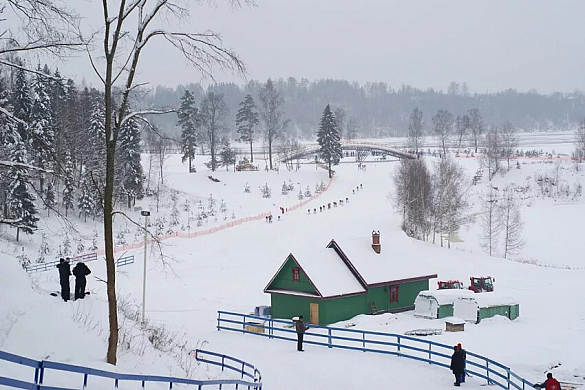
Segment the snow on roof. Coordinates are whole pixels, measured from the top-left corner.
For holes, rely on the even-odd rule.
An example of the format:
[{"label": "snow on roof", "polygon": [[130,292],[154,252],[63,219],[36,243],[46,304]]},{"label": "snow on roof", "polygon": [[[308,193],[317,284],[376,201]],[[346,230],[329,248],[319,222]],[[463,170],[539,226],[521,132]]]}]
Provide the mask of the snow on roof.
[{"label": "snow on roof", "polygon": [[479,307],[482,308],[493,306],[498,306],[513,305],[518,304],[518,301],[513,298],[499,294],[498,292],[486,292],[482,293],[474,293],[473,297],[478,304]]},{"label": "snow on roof", "polygon": [[451,324],[457,325],[461,325],[466,323],[465,320],[461,319],[457,317],[445,317],[447,318],[443,318],[444,322],[447,322]]},{"label": "snow on roof", "polygon": [[301,248],[292,252],[293,256],[323,297],[328,297],[340,295],[366,292],[342,260],[337,254],[334,249],[325,247],[326,243],[319,247]]},{"label": "snow on roof", "polygon": [[431,291],[427,290],[419,292],[419,296],[432,297],[436,299],[439,305],[453,304],[459,297],[474,298],[475,293],[473,291],[465,289],[447,289],[445,290],[435,290]]},{"label": "snow on roof", "polygon": [[381,241],[381,253],[377,254],[371,247],[371,242],[372,238],[368,235],[357,238],[342,239],[336,242],[343,252],[354,266],[365,281],[369,285],[391,281],[415,278],[435,274],[434,269],[433,262],[429,259],[422,258],[415,249],[410,247],[409,243],[401,242],[400,247],[392,247],[392,242],[385,243]]}]

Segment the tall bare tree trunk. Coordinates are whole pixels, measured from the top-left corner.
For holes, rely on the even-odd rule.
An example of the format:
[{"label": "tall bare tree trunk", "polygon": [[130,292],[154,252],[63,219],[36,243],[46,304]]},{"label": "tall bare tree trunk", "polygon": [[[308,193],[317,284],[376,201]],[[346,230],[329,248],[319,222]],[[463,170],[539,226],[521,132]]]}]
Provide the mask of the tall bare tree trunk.
[{"label": "tall bare tree trunk", "polygon": [[253,142],[251,137],[250,140],[250,154],[251,158],[250,161],[252,164],[254,160],[253,159]]}]

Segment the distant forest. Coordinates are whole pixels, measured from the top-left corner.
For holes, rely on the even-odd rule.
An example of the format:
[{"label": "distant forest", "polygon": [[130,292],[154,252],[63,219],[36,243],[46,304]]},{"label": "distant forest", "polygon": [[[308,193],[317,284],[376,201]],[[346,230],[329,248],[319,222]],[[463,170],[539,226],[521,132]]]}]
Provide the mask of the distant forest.
[{"label": "distant forest", "polygon": [[[469,92],[466,84],[451,83],[446,92],[432,89],[422,90],[405,85],[395,89],[383,82],[369,83],[363,85],[342,80],[328,80],[309,81],[305,79],[299,80],[292,78],[273,80],[276,88],[284,98],[284,109],[289,122],[286,134],[287,138],[314,139],[319,120],[325,106],[329,103],[336,114],[344,113],[346,124],[352,116],[357,124],[357,137],[370,137],[407,136],[410,114],[415,107],[423,112],[423,131],[429,135],[432,125],[431,118],[440,110],[447,110],[456,116],[465,114],[471,109],[478,108],[486,125],[501,125],[509,120],[520,131],[535,132],[575,129],[585,114],[585,94],[579,91],[571,93],[556,93],[545,95],[532,91],[524,93],[511,89],[502,92],[478,94]],[[186,89],[192,92],[197,102],[201,102],[206,90],[201,84],[194,83],[174,88],[160,86],[140,94],[140,102],[136,101],[136,106],[179,108],[180,99]],[[230,113],[225,124],[231,132],[232,138],[236,138],[235,119],[239,103],[250,93],[257,101],[258,91],[264,82],[253,80],[242,86],[232,83],[213,84],[214,90],[223,94]],[[158,126],[170,135],[178,136],[180,131],[176,126],[176,114],[167,114],[152,119]]]}]

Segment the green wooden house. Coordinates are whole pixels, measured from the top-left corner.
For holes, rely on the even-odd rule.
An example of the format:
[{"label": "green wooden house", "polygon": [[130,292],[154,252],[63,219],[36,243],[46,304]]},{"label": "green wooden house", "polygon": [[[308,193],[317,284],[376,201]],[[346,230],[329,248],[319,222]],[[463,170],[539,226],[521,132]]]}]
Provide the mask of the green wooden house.
[{"label": "green wooden house", "polygon": [[272,317],[277,318],[290,318],[301,315],[314,324],[329,324],[348,319],[360,314],[374,314],[384,312],[399,312],[413,309],[415,299],[419,292],[429,288],[429,279],[436,278],[436,274],[417,275],[417,262],[410,259],[392,258],[391,254],[381,253],[379,233],[373,232],[371,246],[368,239],[347,240],[342,246],[332,239],[326,247],[305,249],[294,254],[290,253],[263,291],[271,295]]}]

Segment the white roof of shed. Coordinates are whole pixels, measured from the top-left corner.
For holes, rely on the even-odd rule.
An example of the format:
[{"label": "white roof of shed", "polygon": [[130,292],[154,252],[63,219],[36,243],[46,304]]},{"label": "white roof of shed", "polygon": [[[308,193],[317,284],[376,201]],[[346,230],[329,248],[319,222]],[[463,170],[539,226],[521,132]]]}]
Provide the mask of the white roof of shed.
[{"label": "white roof of shed", "polygon": [[497,292],[486,292],[482,293],[474,293],[473,297],[478,304],[478,306],[482,308],[494,306],[502,306],[513,305],[518,304],[518,301],[511,297],[502,295]]},{"label": "white roof of shed", "polygon": [[473,291],[464,289],[448,289],[444,290],[436,290],[430,291],[428,290],[419,292],[419,296],[427,296],[434,297],[437,301],[439,305],[453,304],[459,297],[474,298],[476,294]]}]

